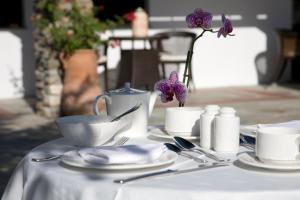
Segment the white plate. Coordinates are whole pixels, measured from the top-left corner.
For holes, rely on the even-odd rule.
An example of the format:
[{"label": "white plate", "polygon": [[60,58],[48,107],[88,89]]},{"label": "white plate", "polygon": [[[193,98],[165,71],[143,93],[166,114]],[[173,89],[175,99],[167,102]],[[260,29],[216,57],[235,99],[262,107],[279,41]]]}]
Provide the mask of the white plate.
[{"label": "white plate", "polygon": [[[168,132],[164,130],[164,126],[162,125],[158,125],[156,126],[151,126],[148,128],[148,132],[151,136],[159,138],[168,139],[173,139],[174,136],[177,136],[175,134],[173,135],[169,134]],[[197,136],[187,136],[177,135],[179,136],[185,139],[190,140],[197,140],[200,138]]]},{"label": "white plate", "polygon": [[238,160],[243,163],[250,166],[267,169],[282,171],[289,171],[300,170],[300,163],[290,164],[281,164],[283,165],[278,164],[274,164],[264,163],[258,160],[256,157],[254,152],[245,152],[238,155]]},{"label": "white plate", "polygon": [[79,155],[77,150],[73,150],[66,153],[62,156],[61,160],[64,164],[75,167],[91,169],[106,170],[125,170],[138,169],[142,169],[156,167],[163,166],[171,164],[176,161],[177,157],[178,159],[178,154],[172,151],[167,150],[167,151],[162,154],[161,157],[154,161],[150,163],[136,164],[120,164],[102,165],[89,163],[84,161],[82,157]]}]

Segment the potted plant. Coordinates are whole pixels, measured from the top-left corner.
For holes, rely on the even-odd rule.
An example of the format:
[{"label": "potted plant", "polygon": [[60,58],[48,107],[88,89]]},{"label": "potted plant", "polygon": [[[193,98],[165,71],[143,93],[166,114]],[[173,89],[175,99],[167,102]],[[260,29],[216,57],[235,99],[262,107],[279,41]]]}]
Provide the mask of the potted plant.
[{"label": "potted plant", "polygon": [[95,17],[95,10],[92,0],[40,0],[36,2],[36,9],[33,18],[33,22],[36,27],[41,33],[46,41],[54,50],[58,52],[59,57],[63,65],[63,78],[62,107],[63,115],[84,114],[92,114],[92,108],[91,104],[94,99],[101,91],[98,81],[98,77],[96,68],[98,60],[97,49],[105,41],[102,41],[99,34],[107,29],[115,26],[122,22],[121,18],[117,17],[113,20],[101,21]]}]

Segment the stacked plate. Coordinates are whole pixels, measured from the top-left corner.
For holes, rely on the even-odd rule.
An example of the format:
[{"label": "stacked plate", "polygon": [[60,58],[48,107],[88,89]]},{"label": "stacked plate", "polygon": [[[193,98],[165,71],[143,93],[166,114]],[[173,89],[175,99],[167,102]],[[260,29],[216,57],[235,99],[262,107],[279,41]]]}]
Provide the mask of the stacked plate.
[{"label": "stacked plate", "polygon": [[175,162],[178,156],[175,152],[165,149],[161,151],[153,148],[151,150],[152,152],[146,155],[146,153],[142,151],[147,149],[142,149],[145,145],[141,146],[137,145],[125,145],[121,147],[101,147],[100,151],[97,149],[93,148],[77,150],[67,152],[62,156],[61,161],[64,164],[74,167],[91,169],[106,170],[122,170],[141,169],[145,169],[155,167],[160,167],[172,164],[174,162]]}]

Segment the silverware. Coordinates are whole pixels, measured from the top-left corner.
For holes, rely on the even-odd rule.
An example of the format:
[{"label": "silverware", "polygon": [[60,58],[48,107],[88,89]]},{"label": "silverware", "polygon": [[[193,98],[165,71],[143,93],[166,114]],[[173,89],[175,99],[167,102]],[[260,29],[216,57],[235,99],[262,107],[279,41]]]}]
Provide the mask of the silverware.
[{"label": "silverware", "polygon": [[255,146],[251,144],[250,145],[246,139],[245,139],[243,135],[240,135],[240,138],[242,142],[240,145],[245,147],[251,150],[255,150]]},{"label": "silverware", "polygon": [[[54,160],[58,159],[63,155],[56,155],[47,157],[39,158],[32,158],[31,160],[34,162],[41,162]],[[116,141],[113,145],[109,145],[112,146],[120,146],[126,143],[129,139],[128,137],[122,137]]]},{"label": "silverware", "polygon": [[188,149],[183,147],[176,141],[175,140],[175,145],[183,151],[187,151],[196,153],[200,155],[205,155],[203,153],[199,152],[195,152],[194,149]]},{"label": "silverware", "polygon": [[189,154],[182,152],[182,149],[181,149],[173,144],[169,143],[165,143],[165,145],[169,150],[173,151],[182,156],[184,156],[188,158],[192,159],[197,162],[203,164],[203,163],[207,163],[207,161],[203,159],[199,158],[195,156],[193,156]]},{"label": "silverware", "polygon": [[240,145],[250,150],[254,151],[255,150],[255,146],[254,148],[253,146],[249,144],[241,143]]},{"label": "silverware", "polygon": [[176,136],[173,138],[175,139],[175,143],[179,146],[180,146],[184,149],[188,149],[189,150],[198,153],[196,152],[203,154],[207,157],[212,159],[218,162],[226,162],[231,160],[229,159],[227,159],[221,158],[203,149],[199,147],[198,147],[189,141],[183,138]]},{"label": "silverware", "polygon": [[55,155],[57,156],[52,156],[41,158],[32,158],[32,161],[37,162],[49,161],[57,159],[61,157],[63,155]]},{"label": "silverware", "polygon": [[129,114],[134,111],[138,109],[141,105],[141,104],[142,103],[138,104],[126,111],[118,116],[111,120],[111,122],[113,122],[120,119],[122,117],[128,114]]},{"label": "silverware", "polygon": [[126,137],[124,136],[120,138],[112,145],[109,145],[114,147],[118,146],[121,146],[125,144],[129,139],[129,137]]},{"label": "silverware", "polygon": [[144,174],[136,176],[134,176],[122,179],[118,179],[114,180],[114,183],[118,183],[123,184],[134,181],[139,180],[157,177],[162,177],[179,174],[187,173],[204,170],[208,169],[221,167],[228,166],[228,164],[224,163],[214,163],[210,165],[201,165],[195,168],[187,169],[183,170],[173,169],[169,169],[162,171]]}]

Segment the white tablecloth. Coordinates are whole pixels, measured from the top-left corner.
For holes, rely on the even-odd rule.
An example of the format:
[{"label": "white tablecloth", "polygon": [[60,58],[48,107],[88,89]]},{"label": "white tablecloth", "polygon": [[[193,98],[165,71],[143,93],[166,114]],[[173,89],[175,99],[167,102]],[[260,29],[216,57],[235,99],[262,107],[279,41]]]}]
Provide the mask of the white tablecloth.
[{"label": "white tablecloth", "polygon": [[[158,200],[162,199],[185,200],[217,200],[221,199],[236,200],[282,199],[289,200],[295,199],[300,200],[300,172],[271,172],[267,170],[261,170],[245,166],[236,161],[228,167],[218,168],[190,173],[148,180],[134,182],[122,185],[113,182],[114,179],[135,175],[142,171],[128,172],[109,172],[93,170],[80,170],[64,166],[58,160],[39,163],[32,162],[31,158],[36,157],[40,157],[51,154],[59,154],[75,148],[64,139],[59,139],[42,145],[32,150],[19,164],[15,170],[8,184],[4,194],[2,200],[106,200],[141,200],[154,199]],[[186,163],[179,168],[184,168],[196,166],[193,160],[187,163],[185,158],[180,158],[175,164],[178,168],[180,162]],[[136,143],[132,139],[129,143]]]}]

